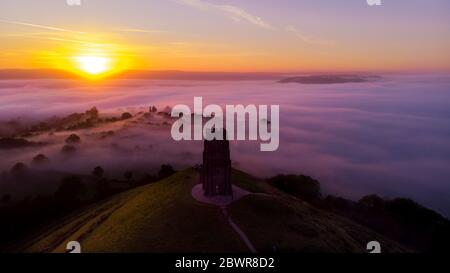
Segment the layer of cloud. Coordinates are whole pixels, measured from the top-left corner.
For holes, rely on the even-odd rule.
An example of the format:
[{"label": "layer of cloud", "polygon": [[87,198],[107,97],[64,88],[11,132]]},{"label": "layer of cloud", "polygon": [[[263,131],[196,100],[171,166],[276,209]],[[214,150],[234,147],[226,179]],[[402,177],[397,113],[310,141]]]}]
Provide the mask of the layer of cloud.
[{"label": "layer of cloud", "polygon": [[[279,173],[304,173],[320,179],[324,192],[352,198],[359,198],[365,194],[376,193],[388,197],[403,196],[412,198],[425,205],[450,215],[450,203],[444,193],[450,192],[449,178],[450,174],[450,122],[450,78],[433,76],[391,77],[375,82],[329,85],[280,84],[273,80],[265,81],[213,81],[125,80],[109,81],[98,85],[81,84],[76,81],[49,80],[7,81],[1,86],[0,105],[0,120],[18,120],[37,119],[83,111],[96,105],[101,112],[146,111],[149,105],[156,105],[160,108],[180,103],[192,105],[194,96],[202,96],[205,104],[279,104],[281,108],[280,118],[281,132],[280,150],[272,153],[259,153],[259,142],[231,142],[233,165],[258,176],[269,176]],[[101,165],[109,172],[126,168],[143,169],[153,172],[161,163],[170,163],[182,168],[201,162],[202,143],[175,142],[170,137],[169,127],[157,129],[148,127],[144,124],[131,124],[111,138],[103,141],[88,138],[92,131],[78,132],[84,138],[79,153],[67,162],[60,158],[63,136],[53,136],[52,145],[23,152],[10,152],[0,163],[0,171],[8,169],[16,162],[22,161],[28,164],[33,156],[42,152],[51,158],[56,168],[68,171],[90,173],[95,165]]]},{"label": "layer of cloud", "polygon": [[85,34],[85,32],[78,31],[52,26],[37,24],[25,22],[15,21],[10,20],[6,20],[0,19],[1,24],[2,23],[13,24],[13,25],[29,27],[36,28],[53,31],[61,32],[65,32],[77,34]]},{"label": "layer of cloud", "polygon": [[120,28],[116,30],[118,31],[125,32],[136,33],[153,34],[167,33],[167,31],[153,29],[149,29],[133,28]]},{"label": "layer of cloud", "polygon": [[237,22],[244,21],[259,27],[267,29],[274,29],[269,23],[265,21],[261,18],[252,14],[241,8],[235,6],[229,5],[225,5],[213,4],[205,1],[199,0],[172,0],[172,1],[200,9],[204,10],[217,11]]},{"label": "layer of cloud", "polygon": [[207,11],[214,11],[219,12],[237,22],[243,21],[264,29],[272,30],[285,31],[305,43],[317,45],[322,45],[329,46],[334,44],[334,42],[317,39],[307,35],[302,32],[296,28],[292,26],[287,26],[283,29],[284,28],[278,28],[274,26],[270,23],[262,18],[252,14],[242,8],[230,5],[224,5],[214,4],[201,0],[171,0],[171,1],[193,7],[199,9]]}]

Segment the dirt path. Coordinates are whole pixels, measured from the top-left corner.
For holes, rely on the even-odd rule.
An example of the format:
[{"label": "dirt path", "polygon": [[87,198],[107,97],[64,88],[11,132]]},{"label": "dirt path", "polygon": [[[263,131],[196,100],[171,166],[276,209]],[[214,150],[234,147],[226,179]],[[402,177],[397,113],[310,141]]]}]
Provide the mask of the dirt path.
[{"label": "dirt path", "polygon": [[257,253],[256,249],[255,248],[247,236],[232,219],[229,215],[226,207],[223,207],[221,208],[223,213],[231,227],[237,232],[248,248],[252,253]]},{"label": "dirt path", "polygon": [[210,197],[204,196],[202,186],[201,184],[196,184],[193,188],[191,192],[193,198],[200,202],[209,204],[220,207],[222,212],[226,218],[230,226],[236,231],[243,241],[249,250],[253,253],[257,252],[255,248],[247,236],[242,230],[232,219],[227,210],[227,206],[234,202],[235,202],[248,195],[253,194],[234,185],[233,186],[233,197],[220,197],[222,196]]}]

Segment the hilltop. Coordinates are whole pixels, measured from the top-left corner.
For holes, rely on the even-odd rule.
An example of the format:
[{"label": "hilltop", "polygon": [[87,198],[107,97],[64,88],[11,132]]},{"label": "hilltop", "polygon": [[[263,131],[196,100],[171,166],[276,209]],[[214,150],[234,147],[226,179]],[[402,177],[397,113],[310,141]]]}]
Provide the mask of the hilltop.
[{"label": "hilltop", "polygon": [[[37,252],[65,252],[66,242],[74,240],[81,242],[82,252],[249,252],[248,248],[224,216],[221,208],[196,201],[191,195],[191,188],[199,182],[199,173],[194,169],[187,169],[155,183],[141,186],[113,196],[105,200],[87,207],[45,228],[25,244],[16,246],[14,251]],[[233,170],[232,183],[252,193],[227,207],[228,214],[247,236],[258,252],[367,252],[366,245],[369,241],[377,241],[381,243],[383,252],[403,252],[409,250],[365,227],[345,218],[313,206],[278,190],[265,181],[253,177],[241,171]]]}]

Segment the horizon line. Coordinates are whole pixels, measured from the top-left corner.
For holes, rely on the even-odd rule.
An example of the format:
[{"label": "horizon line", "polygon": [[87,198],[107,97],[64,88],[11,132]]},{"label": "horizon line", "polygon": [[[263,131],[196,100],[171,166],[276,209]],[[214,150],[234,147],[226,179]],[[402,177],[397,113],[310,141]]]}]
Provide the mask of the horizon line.
[{"label": "horizon line", "polygon": [[[339,70],[335,70],[321,71],[317,70],[289,71],[194,71],[170,69],[164,70],[138,69],[129,69],[108,76],[103,79],[140,79],[151,78],[155,79],[204,80],[238,80],[277,79],[288,76],[309,74],[310,75],[343,75],[347,74],[360,75],[397,74],[411,75],[418,74],[450,74],[450,71],[445,70],[403,71],[396,70],[392,71],[348,70],[349,71]],[[0,68],[0,80],[40,79],[85,79],[84,77],[76,73],[67,70],[54,68]]]}]

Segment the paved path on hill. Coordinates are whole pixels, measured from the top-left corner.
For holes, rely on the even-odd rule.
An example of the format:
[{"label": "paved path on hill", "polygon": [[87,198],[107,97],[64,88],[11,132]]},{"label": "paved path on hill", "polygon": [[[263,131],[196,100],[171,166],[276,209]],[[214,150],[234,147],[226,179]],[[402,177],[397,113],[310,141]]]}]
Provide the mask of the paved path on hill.
[{"label": "paved path on hill", "polygon": [[248,237],[244,232],[232,219],[227,210],[227,206],[234,202],[238,201],[245,196],[253,194],[234,185],[233,186],[233,197],[226,197],[220,196],[212,197],[208,197],[203,194],[202,184],[198,184],[193,187],[191,192],[194,199],[200,202],[218,206],[220,207],[222,212],[226,218],[231,227],[236,231],[250,251],[253,253],[257,252],[255,248],[251,242]]},{"label": "paved path on hill", "polygon": [[237,232],[248,248],[252,253],[257,253],[256,249],[255,248],[247,236],[232,219],[228,214],[227,208],[225,207],[221,207],[222,211],[231,227]]}]

